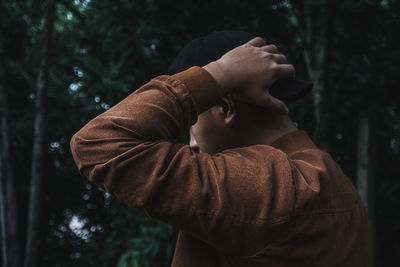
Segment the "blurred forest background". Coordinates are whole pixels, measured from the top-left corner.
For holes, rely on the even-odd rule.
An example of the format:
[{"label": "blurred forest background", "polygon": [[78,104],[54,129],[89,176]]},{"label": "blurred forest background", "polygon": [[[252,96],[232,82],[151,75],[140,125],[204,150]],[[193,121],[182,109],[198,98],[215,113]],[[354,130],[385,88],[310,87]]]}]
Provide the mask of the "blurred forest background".
[{"label": "blurred forest background", "polygon": [[0,0],[0,158],[1,266],[19,267],[52,266],[169,266],[176,239],[176,230],[164,224],[151,220],[119,203],[79,175],[70,154],[69,141],[72,135],[92,118],[106,110],[153,77],[164,74],[175,55],[191,39],[220,29],[240,29],[262,36],[275,43],[296,67],[298,77],[314,81],[315,85],[312,93],[300,102],[291,104],[289,108],[299,127],[308,131],[320,147],[330,152],[357,187],[367,206],[374,237],[375,266],[398,266],[400,247],[400,112],[399,108],[400,44],[400,0],[364,0],[356,1],[334,0],[275,1],[269,0],[168,1],[158,0]]}]

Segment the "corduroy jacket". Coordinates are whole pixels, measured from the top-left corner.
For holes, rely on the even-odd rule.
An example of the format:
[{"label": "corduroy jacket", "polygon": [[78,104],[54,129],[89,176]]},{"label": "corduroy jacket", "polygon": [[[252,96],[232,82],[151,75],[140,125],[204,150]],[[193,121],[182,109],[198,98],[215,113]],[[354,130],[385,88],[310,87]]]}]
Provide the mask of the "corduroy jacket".
[{"label": "corduroy jacket", "polygon": [[73,136],[71,143],[72,154],[80,172],[90,180],[130,207],[141,211],[153,218],[163,221],[180,229],[172,265],[177,267],[216,266],[272,266],[276,267],[299,266],[340,266],[363,267],[370,266],[370,241],[368,221],[365,208],[355,188],[330,155],[316,147],[304,131],[296,131],[283,136],[270,145],[257,145],[229,149],[214,155],[193,152],[189,146],[172,142],[196,121],[199,113],[218,103],[218,85],[209,73],[198,66],[172,76],[158,76],[107,111],[92,120]]}]

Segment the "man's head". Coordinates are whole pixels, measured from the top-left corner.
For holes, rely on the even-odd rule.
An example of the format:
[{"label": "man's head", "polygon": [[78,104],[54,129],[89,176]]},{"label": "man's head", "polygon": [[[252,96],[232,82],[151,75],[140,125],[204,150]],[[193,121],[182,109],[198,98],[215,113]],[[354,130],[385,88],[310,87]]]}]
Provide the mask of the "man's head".
[{"label": "man's head", "polygon": [[[237,147],[260,143],[265,143],[278,133],[292,125],[289,117],[276,114],[262,108],[251,105],[244,102],[238,97],[234,95],[227,95],[221,100],[220,104],[199,115],[198,121],[191,129],[191,146],[196,147],[196,142],[202,152],[207,152],[213,154],[232,147]],[[204,66],[213,61],[217,60],[229,51],[245,43],[254,38],[251,34],[240,31],[221,31],[214,32],[206,36],[197,38],[188,43],[181,51],[168,69],[168,73],[171,75],[187,69],[192,66]],[[288,100],[298,98],[311,88],[312,83],[305,81],[291,79],[277,81],[270,89],[271,94],[276,97],[283,100]],[[261,137],[271,137],[265,139]]]},{"label": "man's head", "polygon": [[228,95],[222,99],[220,103],[198,116],[198,120],[190,129],[190,145],[195,151],[214,154],[230,148],[241,147],[258,144],[270,144],[279,137],[285,133],[296,130],[296,128],[288,115],[277,114],[260,107],[248,104],[242,101],[234,95]]}]

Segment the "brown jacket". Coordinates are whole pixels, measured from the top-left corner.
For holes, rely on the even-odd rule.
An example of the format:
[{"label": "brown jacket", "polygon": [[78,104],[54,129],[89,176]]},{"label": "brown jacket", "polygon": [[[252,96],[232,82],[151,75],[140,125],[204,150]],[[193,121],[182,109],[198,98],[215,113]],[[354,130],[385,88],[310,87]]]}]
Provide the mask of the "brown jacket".
[{"label": "brown jacket", "polygon": [[174,76],[162,76],[155,78],[119,103],[91,121],[72,137],[71,146],[74,159],[81,173],[132,208],[140,210],[149,216],[163,221],[180,229],[172,266],[319,266],[370,266],[370,242],[366,211],[355,188],[339,167],[328,154],[316,148],[305,132],[299,131],[283,136],[271,145],[259,145],[230,149],[214,155],[204,153],[196,154],[187,145],[175,144],[171,141],[179,136],[197,120],[197,115],[218,102],[217,85],[209,73],[197,66]]}]

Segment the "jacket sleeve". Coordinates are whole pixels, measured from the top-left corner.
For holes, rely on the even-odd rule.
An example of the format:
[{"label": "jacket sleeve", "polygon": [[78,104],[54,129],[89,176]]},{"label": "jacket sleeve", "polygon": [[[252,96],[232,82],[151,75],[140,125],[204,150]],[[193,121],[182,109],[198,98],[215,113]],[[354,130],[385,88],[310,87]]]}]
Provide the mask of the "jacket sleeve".
[{"label": "jacket sleeve", "polygon": [[71,138],[71,150],[80,172],[90,180],[132,208],[140,210],[149,216],[161,220],[182,230],[227,253],[251,254],[260,249],[278,234],[285,223],[289,221],[294,212],[295,205],[294,188],[291,163],[284,152],[265,145],[258,145],[246,148],[231,149],[212,156],[205,153],[195,154],[188,145],[175,144],[171,141],[181,135],[183,131],[197,120],[198,110],[204,110],[218,102],[217,85],[209,73],[197,66],[175,76],[158,76],[107,111],[92,120]]}]

